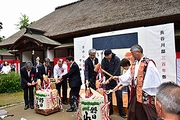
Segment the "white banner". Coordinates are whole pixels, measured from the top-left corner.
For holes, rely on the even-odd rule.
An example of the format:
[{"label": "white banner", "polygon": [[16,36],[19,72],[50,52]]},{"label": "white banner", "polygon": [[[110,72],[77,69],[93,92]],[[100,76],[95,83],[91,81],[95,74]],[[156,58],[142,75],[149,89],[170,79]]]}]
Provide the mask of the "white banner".
[{"label": "white banner", "polygon": [[177,58],[177,83],[180,87],[180,58]]},{"label": "white banner", "polygon": [[81,77],[82,82],[84,83],[84,74],[85,64],[85,60],[89,57],[88,52],[88,50],[92,48],[92,38],[90,36],[86,36],[86,37],[75,38],[74,41],[74,51],[75,61],[78,65],[80,69]]},{"label": "white banner", "polygon": [[[84,62],[87,57],[88,57],[88,50],[92,48],[93,48],[93,38],[104,37],[108,36],[121,35],[131,33],[138,33],[138,42],[142,47],[144,51],[144,55],[145,55],[149,58],[153,59],[156,62],[157,68],[163,81],[163,82],[168,81],[172,81],[176,82],[176,63],[175,46],[174,29],[174,25],[175,24],[172,23],[168,24],[160,25],[148,27],[143,27],[130,29],[115,31],[104,33],[96,34],[88,36],[77,38],[74,39],[74,52],[75,60],[78,64],[81,70],[81,75],[83,83],[84,81]],[[130,49],[131,48],[121,49],[112,49],[112,51],[121,59],[124,57],[125,53],[129,51]],[[97,51],[97,56],[100,63],[103,56],[103,49]],[[127,42],[129,41],[125,40],[121,42]],[[101,43],[97,43],[100,44],[102,44]],[[102,43],[103,44],[104,40]]]},{"label": "white banner", "polygon": [[156,63],[156,65],[158,69],[163,82],[169,81],[173,81],[176,82],[176,63],[175,46],[174,29],[174,25],[172,22],[171,24],[167,24],[161,25],[156,26],[146,27],[146,39],[147,56],[148,58],[152,58]]}]

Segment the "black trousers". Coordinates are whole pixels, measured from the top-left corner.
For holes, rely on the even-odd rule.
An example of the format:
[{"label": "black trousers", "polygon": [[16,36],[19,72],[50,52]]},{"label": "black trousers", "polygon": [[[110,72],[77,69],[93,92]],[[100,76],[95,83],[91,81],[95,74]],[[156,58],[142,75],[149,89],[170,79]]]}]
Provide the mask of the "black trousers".
[{"label": "black trousers", "polygon": [[[63,102],[67,102],[67,80],[63,80],[63,81],[57,84],[56,83],[56,88],[58,91],[59,96],[62,97],[62,101]],[[62,96],[61,95],[61,85],[62,87]]]},{"label": "black trousers", "polygon": [[71,87],[70,94],[70,104],[71,108],[74,108],[75,104],[78,105],[79,94],[81,86],[77,87]]},{"label": "black trousers", "polygon": [[[117,107],[119,111],[119,113],[123,112],[123,108],[122,95],[122,91],[120,90],[118,90],[115,92],[117,104]],[[110,112],[113,112],[113,108],[112,99],[112,93],[108,94],[108,99],[110,102],[110,106],[109,104],[110,110]]]},{"label": "black trousers", "polygon": [[[122,95],[122,90],[118,90],[115,92],[117,104],[117,107],[119,111],[119,113],[124,112],[123,109]],[[108,99],[110,102],[109,108],[110,106],[110,112],[113,112],[113,108],[112,99],[112,93],[108,94]],[[114,89],[116,85],[105,85],[105,89],[107,90]]]},{"label": "black trousers", "polygon": [[117,105],[119,112],[119,113],[123,112],[123,107],[122,94],[122,90],[118,90],[114,93],[116,94]]},{"label": "black trousers", "polygon": [[33,89],[34,91],[34,86],[30,86],[26,87],[22,90],[24,90],[24,99],[25,105],[30,105],[28,104],[33,105],[34,105],[34,94]]},{"label": "black trousers", "polygon": [[94,88],[92,89],[96,90],[96,76],[94,75],[90,77],[89,80],[90,84],[89,82],[89,87]]}]

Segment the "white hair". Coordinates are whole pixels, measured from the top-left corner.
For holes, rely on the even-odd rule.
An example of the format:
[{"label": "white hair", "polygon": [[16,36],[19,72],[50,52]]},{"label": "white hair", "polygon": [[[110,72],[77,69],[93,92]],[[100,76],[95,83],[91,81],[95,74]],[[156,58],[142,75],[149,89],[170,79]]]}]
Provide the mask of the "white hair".
[{"label": "white hair", "polygon": [[96,53],[96,49],[90,49],[88,52],[89,54],[94,53]]},{"label": "white hair", "polygon": [[156,98],[162,105],[165,111],[172,114],[180,115],[180,86],[179,86],[176,84],[172,82],[164,82],[166,83],[162,83],[157,89]]},{"label": "white hair", "polygon": [[26,68],[32,68],[33,66],[33,65],[31,61],[27,61],[25,64]]}]

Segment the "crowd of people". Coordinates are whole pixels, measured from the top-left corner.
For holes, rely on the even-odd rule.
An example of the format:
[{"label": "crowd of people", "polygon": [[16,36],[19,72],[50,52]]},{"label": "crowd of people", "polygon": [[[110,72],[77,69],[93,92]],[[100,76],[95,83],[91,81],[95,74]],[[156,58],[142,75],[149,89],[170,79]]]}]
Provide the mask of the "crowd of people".
[{"label": "crowd of people", "polygon": [[10,65],[7,61],[4,61],[0,66],[0,73],[3,74],[7,74],[11,72],[12,71],[16,72],[15,71],[16,67],[14,62],[13,61]]},{"label": "crowd of people", "polygon": [[[171,82],[162,84],[162,82],[155,63],[152,59],[147,58],[143,53],[143,48],[139,45],[133,45],[130,50],[133,58],[133,62],[126,58],[121,59],[109,49],[104,51],[104,57],[101,62],[101,69],[110,74],[103,73],[105,77],[105,81],[101,82],[103,89],[107,90],[112,90],[115,92],[117,107],[119,111],[119,115],[124,118],[128,120],[167,120],[172,117],[174,118],[170,120],[178,120],[180,113],[180,102],[179,97],[177,97],[180,92],[180,87],[175,84]],[[36,61],[27,61],[25,65],[21,68],[22,88],[24,91],[25,110],[29,108],[34,109],[33,104],[34,101],[33,88],[35,86],[37,78],[43,81],[43,75],[47,75],[49,78],[53,75],[56,80],[56,88],[60,96],[61,92],[61,86],[62,88],[62,103],[66,105],[68,104],[67,97],[67,84],[69,83],[70,89],[70,107],[66,112],[73,112],[77,110],[78,103],[77,102],[82,84],[81,80],[80,71],[79,67],[72,56],[68,56],[65,61],[63,59],[59,59],[53,69],[53,74],[52,72],[52,68],[49,63],[50,63],[50,58],[45,58],[43,63],[39,62],[40,58],[36,59]],[[99,62],[96,56],[96,50],[91,48],[88,52],[89,56],[85,61],[85,67],[84,74],[85,78],[84,82],[86,87],[85,89],[90,87],[96,90],[97,88],[96,84],[97,76],[98,72],[94,71],[95,67]],[[124,88],[128,93],[128,114],[126,115],[123,105],[123,99],[122,95]],[[112,93],[107,95],[110,102],[109,109],[110,107],[109,115],[112,115],[114,111],[113,110]],[[172,102],[173,105],[167,106],[168,102]],[[71,66],[68,72],[67,65]],[[121,72],[123,67],[124,71],[122,74]],[[167,100],[163,100],[164,95]],[[68,64],[63,64],[65,62]],[[73,103],[76,102],[76,105]],[[175,107],[176,109],[172,108]]]},{"label": "crowd of people", "polygon": [[[42,64],[40,61],[40,59],[38,56],[35,61],[34,58],[34,50],[32,53],[32,59],[31,61],[27,61],[24,66],[20,69],[21,79],[21,86],[24,92],[24,101],[25,105],[24,110],[26,110],[30,107],[32,109],[34,109],[34,87],[37,90],[41,88],[44,89],[48,88],[48,84],[50,84],[47,79],[52,77],[53,76],[55,80],[55,86],[58,91],[59,96],[62,98],[62,104],[68,105],[67,96],[67,80],[68,78],[68,82],[71,89],[70,92],[70,108],[66,111],[68,112],[72,112],[77,110],[78,100],[80,88],[82,84],[80,75],[80,71],[78,66],[75,61],[74,63],[74,58],[71,56],[66,57],[66,63],[68,64],[65,64],[65,62],[63,59],[59,59],[53,69],[52,71],[52,68],[50,64],[50,60],[49,58],[45,58]],[[40,80],[40,86],[36,87],[38,83],[37,79],[38,80]],[[67,65],[70,65],[70,69],[68,72],[68,67]],[[62,97],[61,94],[61,86],[62,88]],[[73,104],[76,102],[76,105]]]}]

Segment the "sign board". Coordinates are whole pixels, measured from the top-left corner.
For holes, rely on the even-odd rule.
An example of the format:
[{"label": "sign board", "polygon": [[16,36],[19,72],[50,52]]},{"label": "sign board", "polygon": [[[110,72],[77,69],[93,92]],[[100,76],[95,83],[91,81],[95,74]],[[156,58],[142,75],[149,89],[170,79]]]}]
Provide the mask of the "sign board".
[{"label": "sign board", "polygon": [[87,51],[92,48],[98,49],[97,50],[97,57],[99,58],[99,62],[101,62],[101,60],[104,56],[103,55],[103,51],[106,49],[112,49],[112,50],[120,59],[124,58],[124,56],[130,49],[132,45],[137,44],[141,45],[142,46],[144,55],[152,59],[156,62],[157,66],[157,68],[163,81],[172,81],[176,82],[176,59],[175,50],[174,29],[174,25],[175,24],[172,23],[168,24],[161,25],[146,27],[142,27],[130,29],[115,31],[103,33],[93,35],[77,38],[74,39],[74,54],[75,60],[78,64],[81,70],[81,73],[82,81],[84,81],[84,62],[88,55]]}]

